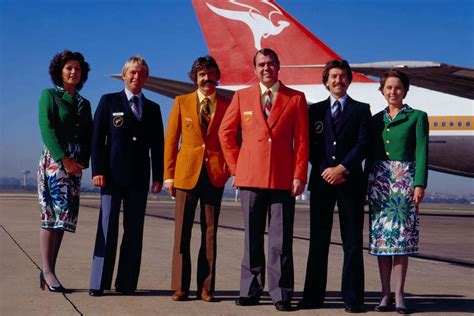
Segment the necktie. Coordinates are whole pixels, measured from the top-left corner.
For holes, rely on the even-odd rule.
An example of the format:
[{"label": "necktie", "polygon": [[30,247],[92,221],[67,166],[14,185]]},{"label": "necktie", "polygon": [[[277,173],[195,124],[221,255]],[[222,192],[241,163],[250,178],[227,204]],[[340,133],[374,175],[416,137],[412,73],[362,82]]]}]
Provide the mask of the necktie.
[{"label": "necktie", "polygon": [[271,95],[272,94],[270,89],[269,88],[266,92],[265,100],[265,104],[264,109],[265,117],[267,118],[269,117],[272,106],[272,102]]},{"label": "necktie", "polygon": [[337,100],[336,100],[333,105],[335,108],[334,112],[332,114],[332,120],[334,125],[337,125],[339,122],[341,117],[342,111],[340,102]]},{"label": "necktie", "polygon": [[208,134],[207,133],[207,130],[211,119],[210,106],[210,99],[206,97],[201,103],[200,110],[200,120],[204,135]]},{"label": "necktie", "polygon": [[139,100],[137,96],[133,96],[131,99],[132,103],[131,109],[136,118],[139,120],[141,119],[141,116],[139,112]]}]

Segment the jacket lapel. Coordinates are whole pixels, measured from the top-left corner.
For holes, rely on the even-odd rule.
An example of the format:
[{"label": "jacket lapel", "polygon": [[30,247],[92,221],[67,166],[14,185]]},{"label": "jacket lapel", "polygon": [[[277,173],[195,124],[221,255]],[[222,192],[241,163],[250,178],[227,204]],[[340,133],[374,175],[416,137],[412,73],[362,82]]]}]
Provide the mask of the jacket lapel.
[{"label": "jacket lapel", "polygon": [[121,103],[121,105],[122,107],[126,117],[129,118],[130,118],[130,115],[133,115],[129,106],[129,103],[126,94],[124,90],[123,89],[120,95]]},{"label": "jacket lapel", "polygon": [[338,134],[342,128],[343,126],[348,120],[353,113],[353,112],[355,108],[355,104],[354,100],[347,96],[346,103],[342,113],[341,121],[337,124],[336,129],[336,134]]},{"label": "jacket lapel", "polygon": [[331,138],[329,139],[334,139],[335,137],[334,129],[333,126],[331,113],[330,106],[330,98],[328,98],[325,102],[323,106],[324,106],[324,112],[325,114],[323,118],[324,120],[324,124],[323,122],[324,129],[329,137]]},{"label": "jacket lapel", "polygon": [[[272,105],[271,111],[269,117],[267,121],[269,128],[271,128],[275,125],[279,118],[282,113],[288,104],[290,98],[288,93],[288,89],[281,83],[280,82],[280,86],[273,104]],[[262,115],[263,113],[263,105],[262,108]]]},{"label": "jacket lapel", "polygon": [[214,129],[219,127],[216,122],[220,122],[223,115],[224,115],[225,111],[224,105],[224,100],[220,96],[216,94],[216,102],[214,115],[212,117],[209,126],[208,125],[207,135],[209,135]]}]

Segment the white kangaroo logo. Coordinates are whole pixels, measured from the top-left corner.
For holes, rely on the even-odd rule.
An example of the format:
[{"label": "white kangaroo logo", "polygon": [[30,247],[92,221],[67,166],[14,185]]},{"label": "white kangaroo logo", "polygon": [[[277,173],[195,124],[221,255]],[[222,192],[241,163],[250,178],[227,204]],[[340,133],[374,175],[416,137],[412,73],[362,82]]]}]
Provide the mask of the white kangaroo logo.
[{"label": "white kangaroo logo", "polygon": [[248,5],[240,3],[234,0],[229,0],[229,2],[248,9],[248,11],[237,11],[218,8],[206,2],[207,6],[215,13],[225,18],[244,22],[249,27],[253,34],[255,48],[260,51],[261,47],[261,42],[262,38],[266,38],[273,35],[277,35],[283,31],[283,29],[290,25],[289,22],[282,20],[277,21],[275,26],[271,20],[273,14],[277,14],[282,15],[282,12],[274,5],[268,2],[268,0],[261,0],[261,2],[272,7],[274,10],[269,13],[267,18],[262,14],[260,10]]}]

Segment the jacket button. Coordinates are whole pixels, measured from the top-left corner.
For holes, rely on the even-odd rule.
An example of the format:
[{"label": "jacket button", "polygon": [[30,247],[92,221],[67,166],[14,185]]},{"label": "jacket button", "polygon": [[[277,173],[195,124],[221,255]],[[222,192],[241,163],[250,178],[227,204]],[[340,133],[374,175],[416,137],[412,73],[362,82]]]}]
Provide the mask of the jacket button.
[{"label": "jacket button", "polygon": [[338,143],[335,141],[334,140],[333,145],[336,145]]},{"label": "jacket button", "polygon": [[337,158],[334,156],[332,156],[332,159],[335,160]]},{"label": "jacket button", "polygon": [[76,127],[80,127],[80,124],[78,123],[77,122]]},{"label": "jacket button", "polygon": [[205,144],[201,144],[203,145],[200,147],[205,148]]},{"label": "jacket button", "polygon": [[386,152],[386,155],[389,156],[389,152]]},{"label": "jacket button", "polygon": [[272,139],[270,138],[269,137],[268,142],[272,142]]},{"label": "jacket button", "polygon": [[388,140],[385,142],[388,144],[390,144],[390,141]]},{"label": "jacket button", "polygon": [[386,131],[389,132],[390,132],[390,128],[387,128]]},{"label": "jacket button", "polygon": [[132,140],[135,141],[137,140],[137,137],[132,137]]},{"label": "jacket button", "polygon": [[205,161],[208,162],[210,160],[207,158],[205,158]]}]

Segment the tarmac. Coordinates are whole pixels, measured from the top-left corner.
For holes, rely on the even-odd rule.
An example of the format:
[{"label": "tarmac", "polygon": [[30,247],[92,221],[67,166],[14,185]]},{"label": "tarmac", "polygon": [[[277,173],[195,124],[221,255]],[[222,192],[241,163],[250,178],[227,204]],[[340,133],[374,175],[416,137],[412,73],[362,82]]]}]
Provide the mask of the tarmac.
[{"label": "tarmac", "polygon": [[[174,226],[172,201],[163,201],[150,198],[145,221],[144,240],[140,278],[136,295],[128,296],[106,291],[104,297],[92,297],[88,295],[91,261],[98,216],[98,198],[82,198],[77,232],[73,234],[65,233],[56,268],[58,276],[64,286],[71,289],[72,293],[62,294],[43,291],[39,288],[39,275],[41,264],[39,245],[39,209],[36,195],[2,194],[0,196],[0,281],[0,315],[254,315],[283,315],[274,308],[268,295],[264,295],[259,306],[245,307],[236,306],[234,302],[239,295],[240,262],[242,258],[244,234],[238,214],[238,204],[231,201],[224,202],[219,226],[216,290],[217,303],[207,303],[194,299],[196,293],[191,291],[191,300],[184,302],[171,301],[170,279]],[[470,315],[474,313],[474,280],[472,260],[473,254],[472,211],[470,215],[457,219],[461,229],[447,225],[433,228],[433,231],[449,230],[453,243],[446,252],[452,257],[461,256],[461,265],[451,261],[411,257],[406,284],[407,303],[418,315]],[[293,311],[293,315],[346,315],[340,295],[342,260],[342,247],[335,242],[330,249],[327,295],[324,307],[320,309]],[[378,303],[380,287],[376,258],[365,253],[365,299],[364,314],[375,315],[374,308]],[[301,298],[303,288],[308,248],[308,240],[304,238],[294,238],[295,287],[294,304]],[[200,237],[199,225],[194,226],[192,242],[192,260],[194,274]],[[295,235],[305,233],[310,225],[304,217],[295,222]],[[431,233],[433,240],[422,239],[421,243],[438,244],[436,234]],[[298,205],[297,213],[305,214],[307,206]],[[191,289],[196,290],[195,278],[193,273]],[[438,257],[442,257],[443,253],[437,252]]]}]

